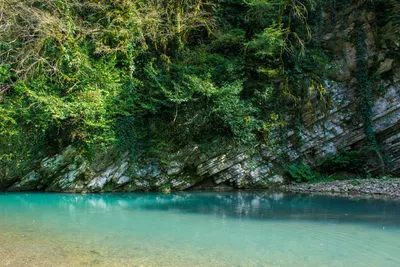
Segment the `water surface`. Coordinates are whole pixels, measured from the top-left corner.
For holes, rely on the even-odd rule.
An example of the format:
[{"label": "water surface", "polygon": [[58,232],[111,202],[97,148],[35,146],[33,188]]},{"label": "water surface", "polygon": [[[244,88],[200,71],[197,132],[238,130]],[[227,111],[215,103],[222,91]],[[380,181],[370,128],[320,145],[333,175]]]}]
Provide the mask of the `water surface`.
[{"label": "water surface", "polygon": [[400,202],[377,200],[353,200],[341,198],[260,192],[198,193],[179,193],[167,195],[154,193],[144,194],[125,194],[79,195],[30,193],[0,194],[0,266],[280,266],[284,267],[317,266],[373,266],[400,267]]}]

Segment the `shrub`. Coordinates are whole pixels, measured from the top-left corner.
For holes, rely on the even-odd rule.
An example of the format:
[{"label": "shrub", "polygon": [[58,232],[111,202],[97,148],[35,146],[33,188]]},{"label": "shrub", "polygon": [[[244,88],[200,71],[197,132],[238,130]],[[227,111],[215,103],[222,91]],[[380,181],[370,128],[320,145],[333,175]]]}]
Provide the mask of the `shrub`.
[{"label": "shrub", "polygon": [[330,155],[323,160],[320,166],[320,171],[329,174],[339,172],[346,172],[358,174],[362,174],[364,172],[363,167],[365,160],[361,151],[347,151],[343,150],[338,153]]},{"label": "shrub", "polygon": [[303,163],[299,163],[301,164],[293,164],[288,167],[287,171],[288,177],[289,175],[290,180],[298,183],[305,182],[310,182],[319,178],[320,177],[319,173],[318,173],[314,171],[307,165]]}]

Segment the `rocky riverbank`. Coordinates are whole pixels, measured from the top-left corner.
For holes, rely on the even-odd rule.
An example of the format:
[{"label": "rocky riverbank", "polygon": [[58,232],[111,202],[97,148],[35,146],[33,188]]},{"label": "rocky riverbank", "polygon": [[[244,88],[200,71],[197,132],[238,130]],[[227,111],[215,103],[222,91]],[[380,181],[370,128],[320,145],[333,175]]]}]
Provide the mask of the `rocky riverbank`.
[{"label": "rocky riverbank", "polygon": [[316,193],[351,196],[352,195],[365,195],[381,197],[390,198],[400,199],[400,177],[395,179],[360,179],[341,181],[326,182],[307,184],[298,184],[284,185],[279,187],[279,191],[280,190],[287,192]]}]

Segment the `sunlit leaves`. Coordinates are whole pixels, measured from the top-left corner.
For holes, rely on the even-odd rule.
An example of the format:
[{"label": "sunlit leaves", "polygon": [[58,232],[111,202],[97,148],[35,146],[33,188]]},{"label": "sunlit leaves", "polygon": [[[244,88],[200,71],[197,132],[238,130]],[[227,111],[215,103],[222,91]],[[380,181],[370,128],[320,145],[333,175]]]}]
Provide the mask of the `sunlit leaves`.
[{"label": "sunlit leaves", "polygon": [[275,56],[279,56],[279,52],[280,52],[284,45],[284,37],[287,31],[282,29],[282,25],[272,25],[271,27],[265,28],[263,32],[255,36],[251,41],[247,43],[247,49],[254,51],[255,55],[261,58],[271,57]]}]

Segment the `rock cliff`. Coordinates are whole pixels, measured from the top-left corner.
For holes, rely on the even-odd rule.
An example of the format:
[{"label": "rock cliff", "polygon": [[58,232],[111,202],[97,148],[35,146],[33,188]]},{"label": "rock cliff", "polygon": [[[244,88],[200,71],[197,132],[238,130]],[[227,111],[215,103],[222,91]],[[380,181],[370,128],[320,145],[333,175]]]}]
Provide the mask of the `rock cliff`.
[{"label": "rock cliff", "polygon": [[[360,95],[357,91],[357,41],[353,37],[361,28],[366,34],[366,45],[367,69],[377,74],[379,83],[371,85],[382,89],[373,88],[372,113],[372,123],[376,138],[386,159],[386,172],[396,175],[400,175],[400,58],[398,53],[400,44],[395,41],[390,33],[390,22],[377,28],[374,19],[376,15],[371,11],[353,12],[358,6],[351,6],[340,14],[342,21],[334,23],[328,23],[331,14],[325,13],[327,29],[320,43],[328,51],[335,55],[336,60],[332,62],[332,80],[326,81],[325,86],[329,96],[328,109],[316,108],[301,114],[304,122],[303,129],[299,134],[289,130],[285,132],[285,136],[277,135],[273,138],[287,140],[284,147],[272,147],[262,144],[250,152],[239,151],[228,146],[205,152],[200,150],[198,146],[191,144],[169,155],[167,160],[161,161],[155,158],[145,160],[139,164],[132,161],[129,153],[117,152],[112,148],[90,161],[79,153],[76,148],[70,146],[62,153],[41,160],[40,166],[23,176],[0,183],[0,189],[12,191],[42,190],[60,192],[90,192],[129,191],[167,189],[179,190],[207,188],[211,187],[223,189],[227,187],[240,188],[264,188],[284,183],[283,167],[299,158],[314,166],[318,164],[319,160],[342,149],[348,150],[360,148],[366,142],[366,136],[359,104]],[[379,168],[379,164],[373,160],[364,167],[372,172]]]}]

